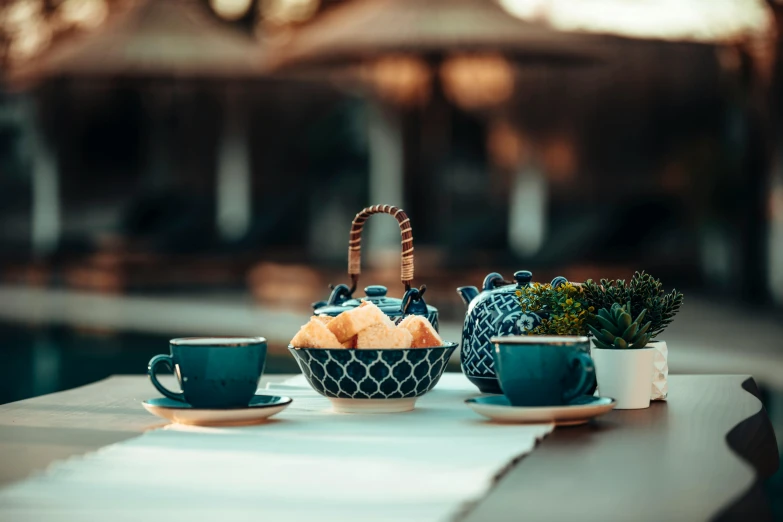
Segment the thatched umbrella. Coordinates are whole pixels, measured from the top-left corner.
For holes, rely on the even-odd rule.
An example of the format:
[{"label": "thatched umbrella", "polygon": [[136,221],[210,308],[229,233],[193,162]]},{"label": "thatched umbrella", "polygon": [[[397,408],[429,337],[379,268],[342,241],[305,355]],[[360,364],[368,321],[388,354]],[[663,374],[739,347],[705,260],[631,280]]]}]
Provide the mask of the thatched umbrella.
[{"label": "thatched umbrella", "polygon": [[11,85],[25,87],[44,80],[60,77],[147,78],[231,78],[260,76],[264,57],[264,48],[258,45],[251,37],[218,22],[207,12],[202,4],[194,0],[131,0],[120,5],[101,26],[94,30],[55,43],[50,50],[10,69],[7,79]]},{"label": "thatched umbrella", "polygon": [[[620,0],[429,0],[353,0],[333,8],[311,23],[294,32],[290,42],[272,57],[270,64],[275,69],[288,71],[342,68],[359,64],[359,71],[381,96],[395,101],[395,94],[408,90],[410,99],[423,101],[430,80],[444,80],[444,87],[452,99],[459,97],[458,84],[470,86],[475,94],[490,91],[480,80],[489,78],[489,86],[508,84],[508,61],[546,64],[611,62],[619,54],[645,52],[649,45],[672,42],[678,45],[724,45],[743,44],[756,55],[770,54],[765,46],[774,32],[772,16],[764,0],[727,0],[717,5],[709,0],[663,0],[640,2]],[[481,106],[483,99],[472,100],[467,91],[464,100],[455,99],[462,107]],[[430,78],[436,67],[440,74]]]},{"label": "thatched umbrella", "polygon": [[[511,15],[493,0],[364,0],[346,2],[329,10],[313,22],[294,32],[289,43],[270,58],[270,68],[279,71],[345,70],[348,66],[376,88],[377,94],[398,104],[422,102],[428,99],[430,83],[442,81],[447,95],[466,109],[493,104],[493,95],[500,102],[509,95],[513,82],[510,60],[515,62],[580,65],[603,61],[611,50],[609,38],[590,35],[576,35],[552,29],[544,24],[523,21]],[[458,89],[461,84],[472,89]]]},{"label": "thatched umbrella", "polygon": [[273,60],[275,66],[283,68],[353,63],[392,54],[409,53],[419,56],[442,56],[457,52],[501,52],[523,59],[569,60],[592,59],[600,57],[605,47],[601,39],[588,36],[577,36],[550,29],[544,25],[522,21],[512,16],[491,0],[365,0],[346,3],[327,12],[320,18],[295,33],[291,41]]}]

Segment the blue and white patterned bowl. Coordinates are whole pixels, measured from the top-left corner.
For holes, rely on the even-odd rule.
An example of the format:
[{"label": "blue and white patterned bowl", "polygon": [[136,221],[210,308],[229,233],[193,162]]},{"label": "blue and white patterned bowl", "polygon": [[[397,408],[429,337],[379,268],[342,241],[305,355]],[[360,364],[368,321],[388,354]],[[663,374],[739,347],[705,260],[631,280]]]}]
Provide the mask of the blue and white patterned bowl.
[{"label": "blue and white patterned bowl", "polygon": [[416,399],[430,390],[436,385],[457,345],[456,343],[446,343],[443,347],[398,349],[339,349],[295,348],[289,345],[289,349],[311,386],[319,393],[330,399],[335,411],[351,413],[384,413],[408,411],[414,408]]}]

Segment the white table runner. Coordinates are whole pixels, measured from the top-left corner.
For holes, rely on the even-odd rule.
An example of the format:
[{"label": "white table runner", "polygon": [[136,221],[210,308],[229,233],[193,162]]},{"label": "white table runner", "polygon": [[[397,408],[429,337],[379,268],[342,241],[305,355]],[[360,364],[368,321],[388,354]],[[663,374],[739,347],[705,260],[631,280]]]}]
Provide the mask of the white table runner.
[{"label": "white table runner", "polygon": [[329,402],[311,389],[301,376],[270,387],[263,393],[292,396],[295,403],[264,425],[236,428],[207,428],[170,425],[87,455],[55,464],[49,471],[0,490],[0,521],[122,521],[126,520],[199,521],[251,520],[273,522],[296,521],[443,521],[457,514],[465,503],[477,500],[488,490],[495,475],[517,457],[532,451],[537,440],[551,432],[553,425],[502,425],[485,422],[462,403],[477,392],[462,374],[445,374],[436,388],[420,399],[413,412],[377,415],[338,414],[331,412]]}]

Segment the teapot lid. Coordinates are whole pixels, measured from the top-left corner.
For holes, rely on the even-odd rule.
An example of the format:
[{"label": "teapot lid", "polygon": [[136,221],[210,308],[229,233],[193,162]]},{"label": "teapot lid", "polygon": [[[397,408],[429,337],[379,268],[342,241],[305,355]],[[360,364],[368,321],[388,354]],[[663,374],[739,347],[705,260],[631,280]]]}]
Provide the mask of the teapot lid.
[{"label": "teapot lid", "polygon": [[[422,314],[437,312],[435,308],[425,304],[421,297],[423,290],[412,288],[406,291],[405,296],[401,299],[387,296],[388,288],[381,285],[372,285],[364,288],[366,296],[362,298],[350,298],[333,304],[321,303],[314,304],[314,314],[335,316],[349,309],[355,308],[361,305],[362,301],[367,301],[377,306],[387,315],[396,316],[413,313]],[[406,309],[403,313],[403,307],[407,304]]]},{"label": "teapot lid", "polygon": [[521,270],[513,274],[516,286],[514,282],[505,280],[499,273],[491,273],[486,276],[482,285],[482,291],[488,291],[498,289],[505,291],[511,291],[521,287],[528,286],[530,285],[533,277],[531,271]]},{"label": "teapot lid", "polygon": [[[499,273],[491,273],[486,276],[483,282],[482,291],[491,291],[494,293],[514,293],[521,288],[531,286],[533,277],[532,272],[525,270],[520,270],[513,274],[514,281],[507,281]],[[552,287],[558,287],[567,282],[567,278],[560,276],[556,276],[550,283]]]}]

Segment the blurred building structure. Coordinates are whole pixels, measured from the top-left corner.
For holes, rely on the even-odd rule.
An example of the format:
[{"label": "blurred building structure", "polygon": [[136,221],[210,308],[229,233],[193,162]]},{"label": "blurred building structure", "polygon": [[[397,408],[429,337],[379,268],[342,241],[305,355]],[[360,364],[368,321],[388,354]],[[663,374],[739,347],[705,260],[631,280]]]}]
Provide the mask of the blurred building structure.
[{"label": "blurred building structure", "polygon": [[[699,139],[716,139],[704,132],[721,125],[742,127],[727,130],[752,139],[746,143],[735,142],[742,179],[730,180],[743,186],[734,195],[743,211],[725,216],[716,233],[708,229],[716,225],[703,215],[714,202],[701,201],[696,191],[720,186],[720,165],[672,165],[659,183],[641,179],[628,180],[631,196],[644,197],[663,189],[675,193],[690,189],[695,197],[682,210],[688,217],[703,220],[702,247],[689,261],[687,252],[677,252],[693,240],[683,235],[664,256],[672,265],[700,263],[707,281],[757,300],[765,300],[772,272],[768,264],[778,246],[767,242],[767,206],[772,153],[769,121],[777,32],[771,8],[764,2],[639,2],[547,0],[445,0],[424,3],[370,0],[347,3],[297,32],[272,60],[282,68],[339,69],[356,65],[376,98],[398,105],[425,105],[418,155],[425,173],[457,147],[453,142],[432,140],[439,130],[427,127],[427,120],[439,121],[440,133],[453,128],[457,116],[445,100],[497,130],[488,132],[485,163],[502,182],[489,201],[507,208],[508,243],[520,258],[534,259],[544,245],[548,194],[557,184],[574,183],[595,181],[596,171],[585,175],[591,159],[579,151],[608,114],[626,109],[617,99],[618,91],[650,115],[657,104],[693,102],[706,92],[712,103],[680,118]],[[456,207],[477,206],[469,201],[455,205],[447,193],[465,162],[447,167],[452,171],[442,184],[431,183],[429,192],[420,185],[409,192],[423,194],[454,229],[463,228],[454,222]],[[576,103],[554,117],[567,117],[569,122],[553,122],[552,114],[542,114],[539,123],[527,116],[537,108],[531,99],[558,83],[570,86],[544,107]],[[592,240],[601,233],[570,226],[571,240],[560,252],[572,251],[579,239]],[[684,180],[696,169],[711,169],[710,178]],[[663,129],[669,142],[684,138],[679,129]],[[735,111],[736,121],[718,122],[714,114]],[[640,216],[640,227],[657,224],[654,216]],[[535,163],[541,163],[551,183],[545,183]],[[582,129],[574,129],[573,120],[585,116]],[[497,195],[511,193],[511,199],[501,202]],[[600,98],[609,95],[609,102],[599,106]],[[608,197],[627,196],[621,189]],[[391,171],[381,176],[387,185]],[[402,172],[393,176],[403,184]],[[544,74],[534,66],[544,64]]]},{"label": "blurred building structure", "polygon": [[[6,258],[23,264],[31,249],[41,260],[72,258],[79,274],[132,259],[153,260],[162,252],[187,263],[196,257],[226,253],[242,275],[257,261],[310,263],[323,272],[343,264],[348,223],[356,209],[379,200],[404,205],[417,222],[417,245],[432,272],[525,266],[549,273],[612,275],[642,266],[670,279],[763,301],[760,290],[783,294],[774,172],[780,116],[769,99],[780,79],[774,6],[761,0],[747,2],[659,1],[653,11],[650,2],[539,0],[328,1],[306,0],[65,0],[58,2],[15,0],[3,8],[5,82],[27,93],[3,93],[7,121],[17,121],[28,150],[11,183],[17,193],[30,180],[30,222],[20,218],[21,198],[3,211]],[[396,229],[381,221],[371,223],[365,240],[396,264]],[[189,281],[180,270],[164,279]],[[243,283],[244,275],[213,279]],[[209,278],[196,269],[190,283]]]},{"label": "blurred building structure", "polygon": [[[56,80],[71,79],[81,82],[120,84],[129,82],[145,92],[148,112],[152,119],[151,148],[152,152],[146,176],[151,187],[165,187],[169,176],[166,137],[160,130],[167,112],[171,107],[170,100],[177,90],[193,82],[220,79],[227,85],[219,84],[216,95],[223,97],[224,126],[219,138],[216,192],[217,227],[226,237],[237,238],[248,230],[250,215],[250,193],[249,150],[247,142],[247,123],[237,82],[259,76],[263,63],[263,50],[251,38],[214,20],[203,5],[190,1],[158,1],[143,0],[118,4],[98,27],[55,45],[51,50],[14,68],[8,80],[14,88],[29,88]],[[36,254],[46,254],[56,248],[59,234],[59,172],[57,156],[44,133],[39,131],[35,142],[37,151],[33,156],[32,244]],[[34,114],[29,118],[39,126],[45,124],[46,115]],[[106,3],[92,2],[95,6]]]},{"label": "blurred building structure", "polygon": [[[370,200],[403,205],[403,193],[428,204],[440,235],[446,232],[453,209],[446,208],[458,171],[439,181],[436,171],[451,149],[450,133],[455,106],[465,111],[502,112],[514,93],[515,59],[526,64],[586,65],[602,59],[608,45],[603,39],[552,30],[544,25],[519,21],[492,1],[460,0],[421,2],[404,0],[394,2],[371,0],[363,2],[345,3],[294,33],[290,42],[271,58],[275,69],[321,71],[328,77],[343,74],[363,85],[373,107],[369,112]],[[394,260],[396,231],[382,223],[371,222],[368,228],[369,250],[386,248],[388,259]],[[412,153],[404,135],[403,122],[415,107],[422,111],[420,124],[409,125],[407,141],[416,140],[420,146]],[[532,205],[522,220],[541,219]],[[411,170],[418,171],[417,184],[411,187]],[[451,165],[456,171],[465,165]]]}]

